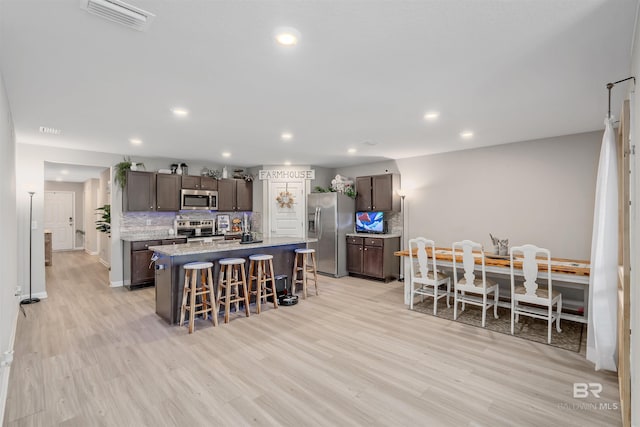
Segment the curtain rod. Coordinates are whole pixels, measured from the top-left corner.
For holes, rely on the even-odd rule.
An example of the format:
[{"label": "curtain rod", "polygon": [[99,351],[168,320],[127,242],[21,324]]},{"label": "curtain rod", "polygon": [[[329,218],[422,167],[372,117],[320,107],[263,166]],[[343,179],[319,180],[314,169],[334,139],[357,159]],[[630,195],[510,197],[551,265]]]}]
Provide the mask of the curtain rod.
[{"label": "curtain rod", "polygon": [[610,120],[611,116],[611,90],[616,84],[624,82],[633,79],[634,85],[635,87],[636,80],[634,76],[632,76],[612,83],[609,83],[605,86],[608,90],[608,117]]}]

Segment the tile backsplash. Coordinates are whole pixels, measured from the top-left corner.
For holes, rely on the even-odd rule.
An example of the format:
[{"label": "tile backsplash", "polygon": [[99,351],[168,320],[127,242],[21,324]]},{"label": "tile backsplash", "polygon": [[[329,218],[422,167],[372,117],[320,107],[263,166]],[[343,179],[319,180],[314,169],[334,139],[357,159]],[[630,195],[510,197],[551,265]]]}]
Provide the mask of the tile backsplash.
[{"label": "tile backsplash", "polygon": [[403,217],[401,212],[385,212],[385,220],[387,221],[388,233],[393,234],[402,234],[403,230]]},{"label": "tile backsplash", "polygon": [[174,226],[174,220],[176,217],[176,213],[172,212],[122,212],[120,219],[120,232],[122,235],[143,233],[167,232],[166,231]]},{"label": "tile backsplash", "polygon": [[[126,235],[147,233],[151,234],[165,232],[174,227],[174,220],[178,217],[199,220],[210,219],[214,220],[218,214],[228,214],[231,219],[237,218],[242,219],[244,212],[221,212],[199,211],[177,214],[174,212],[125,212],[121,213],[120,222],[120,235]],[[251,221],[253,231],[261,231],[255,229],[259,223],[255,221]],[[250,218],[260,214],[248,212]]]}]

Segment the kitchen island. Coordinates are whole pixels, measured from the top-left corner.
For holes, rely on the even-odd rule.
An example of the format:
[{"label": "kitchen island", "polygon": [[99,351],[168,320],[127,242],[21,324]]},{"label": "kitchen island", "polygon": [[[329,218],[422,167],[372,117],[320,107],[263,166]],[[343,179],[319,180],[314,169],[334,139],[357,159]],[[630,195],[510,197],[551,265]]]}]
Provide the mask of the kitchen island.
[{"label": "kitchen island", "polygon": [[196,261],[200,262],[207,261],[214,263],[214,281],[217,290],[217,280],[219,272],[218,260],[231,257],[238,258],[245,258],[247,262],[245,266],[248,270],[248,257],[254,254],[269,254],[274,256],[273,262],[275,275],[286,275],[291,280],[294,258],[294,250],[300,248],[306,248],[308,244],[318,240],[312,239],[289,237],[273,237],[259,242],[243,243],[237,241],[220,241],[209,243],[193,243],[148,247],[159,257],[155,262],[155,277],[156,313],[169,323],[174,324],[178,322],[182,297],[182,289],[184,285],[184,264]]}]

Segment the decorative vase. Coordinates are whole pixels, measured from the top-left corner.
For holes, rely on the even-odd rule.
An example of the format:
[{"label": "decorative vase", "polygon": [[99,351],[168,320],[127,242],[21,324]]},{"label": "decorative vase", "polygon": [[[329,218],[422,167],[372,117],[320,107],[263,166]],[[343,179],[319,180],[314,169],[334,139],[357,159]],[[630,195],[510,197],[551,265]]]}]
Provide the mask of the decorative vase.
[{"label": "decorative vase", "polygon": [[137,171],[137,163],[133,162],[132,161],[130,168],[131,171]]},{"label": "decorative vase", "polygon": [[222,177],[223,179],[227,179],[228,178],[228,174],[227,169],[226,167],[223,167],[222,173]]}]

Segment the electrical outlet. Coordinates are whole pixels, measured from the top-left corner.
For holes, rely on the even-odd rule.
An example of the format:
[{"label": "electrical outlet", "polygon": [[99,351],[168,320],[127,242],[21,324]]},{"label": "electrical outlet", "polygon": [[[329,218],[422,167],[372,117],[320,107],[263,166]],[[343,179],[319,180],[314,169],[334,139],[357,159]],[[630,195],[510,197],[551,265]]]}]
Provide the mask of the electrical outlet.
[{"label": "electrical outlet", "polygon": [[36,220],[32,220],[32,222],[31,226],[32,230],[36,230],[38,228],[38,224]]},{"label": "electrical outlet", "polygon": [[0,367],[9,366],[10,366],[13,360],[13,356],[14,352],[13,350],[11,350],[4,352],[0,357]]},{"label": "electrical outlet", "polygon": [[19,286],[16,286],[14,296],[18,297],[22,295],[22,290],[21,286],[17,285]]},{"label": "electrical outlet", "polygon": [[150,219],[147,219],[146,221],[146,225],[149,226],[151,226],[152,222]]}]

